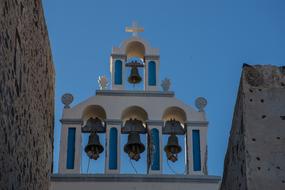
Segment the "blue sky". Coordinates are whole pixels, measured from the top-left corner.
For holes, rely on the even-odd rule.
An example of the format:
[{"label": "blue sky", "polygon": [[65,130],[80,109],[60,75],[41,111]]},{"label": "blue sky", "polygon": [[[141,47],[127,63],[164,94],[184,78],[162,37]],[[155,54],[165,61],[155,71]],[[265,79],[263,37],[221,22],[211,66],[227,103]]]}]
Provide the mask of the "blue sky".
[{"label": "blue sky", "polygon": [[285,65],[285,0],[157,0],[120,0],[84,0],[80,1],[76,0],[61,1],[55,0],[43,0],[45,14],[52,50],[54,64],[56,69],[55,126],[55,158],[54,168],[57,172],[58,160],[60,125],[59,121],[63,107],[60,100],[61,95],[68,91],[75,96],[74,105],[93,95],[98,88],[97,79],[100,74],[109,77],[109,58],[112,46],[117,46],[131,34],[123,32],[125,27],[130,25],[134,19],[146,30],[140,36],[149,41],[152,46],[160,49],[161,60],[160,73],[161,80],[166,77],[171,78],[172,84],[171,89],[176,92],[176,97],[193,106],[196,97],[202,96],[208,99],[208,105],[206,109],[208,119],[210,123],[208,134],[208,163],[209,173],[215,175],[222,175],[224,158],[226,150],[241,69],[243,63]]}]

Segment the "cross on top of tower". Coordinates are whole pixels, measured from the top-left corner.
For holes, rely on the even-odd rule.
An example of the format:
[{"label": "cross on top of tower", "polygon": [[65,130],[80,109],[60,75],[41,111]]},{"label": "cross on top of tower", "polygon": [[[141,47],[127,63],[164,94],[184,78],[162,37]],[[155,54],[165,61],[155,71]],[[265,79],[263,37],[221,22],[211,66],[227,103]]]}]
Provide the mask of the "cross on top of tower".
[{"label": "cross on top of tower", "polygon": [[140,27],[139,26],[137,22],[135,21],[133,21],[133,23],[131,27],[126,27],[125,30],[127,32],[131,32],[133,36],[138,36],[139,31],[140,32],[143,32],[144,30],[144,28]]}]

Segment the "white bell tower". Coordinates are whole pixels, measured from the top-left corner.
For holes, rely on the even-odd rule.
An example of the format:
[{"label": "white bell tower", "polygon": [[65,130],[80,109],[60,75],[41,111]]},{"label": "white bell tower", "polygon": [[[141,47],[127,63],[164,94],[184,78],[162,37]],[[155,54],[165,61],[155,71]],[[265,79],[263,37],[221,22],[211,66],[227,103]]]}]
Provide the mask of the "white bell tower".
[{"label": "white bell tower", "polygon": [[[131,27],[127,27],[125,31],[134,33],[131,37],[123,42],[118,48],[113,48],[110,60],[111,80],[111,89],[107,88],[108,80],[103,75],[98,79],[100,87],[95,95],[83,100],[76,105],[70,106],[73,100],[73,95],[69,94],[62,95],[62,102],[64,106],[62,117],[59,163],[59,172],[51,177],[51,190],[88,190],[99,189],[110,190],[121,189],[130,190],[134,189],[149,190],[163,189],[167,190],[180,189],[218,190],[220,178],[216,176],[209,176],[207,172],[207,141],[208,123],[205,110],[207,103],[206,98],[198,97],[195,101],[196,108],[178,99],[173,91],[169,91],[170,85],[170,79],[163,79],[160,89],[159,73],[160,57],[157,49],[152,47],[144,40],[137,35],[144,30],[135,24]],[[179,175],[173,170],[170,176],[168,172],[171,167],[168,162],[182,167],[182,171]],[[135,85],[141,83],[143,88],[139,90],[128,89],[128,83]],[[95,169],[102,167],[103,171],[95,171],[89,174],[89,167]],[[133,163],[141,164],[138,172]],[[134,171],[130,171],[132,165]]]},{"label": "white bell tower", "polygon": [[141,29],[135,21],[132,27],[126,27],[126,32],[132,32],[132,37],[122,42],[122,44],[118,47],[113,47],[110,62],[110,66],[111,76],[112,90],[124,90],[126,86],[127,81],[125,79],[128,73],[127,74],[128,63],[135,59],[140,60],[140,66],[142,69],[144,74],[141,76],[145,91],[157,91],[159,87],[159,69],[160,61],[159,50],[156,48],[152,48],[149,43],[142,39],[137,33],[145,31],[142,27]]}]

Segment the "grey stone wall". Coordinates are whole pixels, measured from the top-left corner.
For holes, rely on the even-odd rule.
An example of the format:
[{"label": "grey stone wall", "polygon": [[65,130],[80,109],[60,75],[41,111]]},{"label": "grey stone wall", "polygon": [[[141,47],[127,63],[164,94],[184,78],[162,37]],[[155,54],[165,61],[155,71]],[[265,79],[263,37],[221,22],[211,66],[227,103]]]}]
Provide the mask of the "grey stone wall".
[{"label": "grey stone wall", "polygon": [[0,190],[45,190],[49,189],[49,177],[52,171],[54,101],[54,71],[47,31],[44,18],[41,1],[37,0],[0,0]]},{"label": "grey stone wall", "polygon": [[285,67],[279,67],[267,65],[263,66],[258,65],[254,66],[246,65],[243,68],[233,120],[229,141],[228,148],[225,159],[223,179],[220,190],[269,190],[267,189],[281,190],[285,190]]}]

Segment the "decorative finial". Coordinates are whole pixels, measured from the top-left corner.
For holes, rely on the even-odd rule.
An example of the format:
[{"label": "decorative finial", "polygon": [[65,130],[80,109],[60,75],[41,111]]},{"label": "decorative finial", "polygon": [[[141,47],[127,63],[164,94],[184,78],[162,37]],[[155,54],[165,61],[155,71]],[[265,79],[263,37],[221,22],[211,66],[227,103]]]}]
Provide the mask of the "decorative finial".
[{"label": "decorative finial", "polygon": [[138,36],[139,31],[140,32],[143,32],[144,30],[144,28],[140,27],[139,26],[137,22],[135,21],[133,21],[133,23],[131,27],[126,27],[125,30],[127,32],[131,32],[133,36]]},{"label": "decorative finial", "polygon": [[98,81],[99,86],[100,90],[106,90],[109,84],[108,80],[107,80],[106,76],[99,76]]},{"label": "decorative finial", "polygon": [[163,80],[162,81],[161,86],[164,92],[165,91],[169,91],[171,84],[171,83],[170,79],[166,78]]},{"label": "decorative finial", "polygon": [[64,108],[70,108],[69,104],[70,105],[73,101],[73,99],[74,99],[72,94],[68,93],[65,93],[61,98],[62,103],[64,104]]},{"label": "decorative finial", "polygon": [[195,106],[198,108],[199,112],[204,112],[204,108],[205,108],[207,104],[207,100],[206,99],[202,97],[198,97],[195,101]]}]

